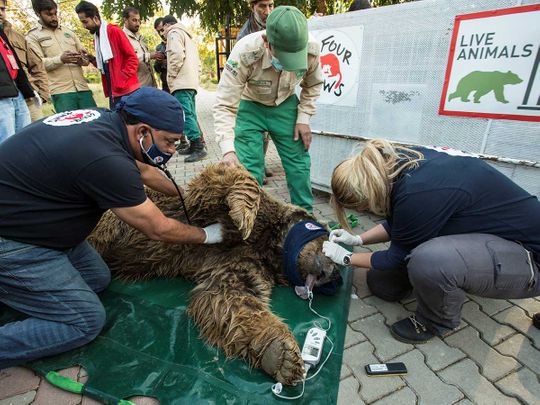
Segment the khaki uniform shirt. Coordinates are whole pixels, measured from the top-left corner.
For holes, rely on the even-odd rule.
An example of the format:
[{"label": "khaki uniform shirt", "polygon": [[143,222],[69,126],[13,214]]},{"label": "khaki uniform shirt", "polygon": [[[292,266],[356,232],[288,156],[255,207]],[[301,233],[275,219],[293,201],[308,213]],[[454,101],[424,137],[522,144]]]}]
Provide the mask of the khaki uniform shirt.
[{"label": "khaki uniform shirt", "polygon": [[50,94],[58,94],[89,90],[88,85],[83,75],[82,67],[76,64],[65,64],[60,60],[61,56],[65,51],[80,52],[84,49],[81,43],[75,34],[68,29],[60,26],[54,30],[50,29],[39,24],[38,26],[30,30],[27,35],[27,40],[30,46],[41,58],[48,74]]},{"label": "khaki uniform shirt", "polygon": [[256,102],[268,106],[278,106],[288,98],[295,93],[296,85],[300,84],[301,89],[296,123],[309,124],[310,117],[316,112],[315,103],[320,94],[323,81],[319,58],[320,44],[310,36],[308,44],[308,68],[303,76],[297,76],[296,72],[278,71],[271,64],[271,54],[264,44],[262,36],[266,31],[259,31],[245,37],[235,45],[225,66],[218,86],[216,103],[213,110],[216,141],[220,146],[223,154],[234,151],[234,130],[238,106],[241,99]]},{"label": "khaki uniform shirt", "polygon": [[134,49],[139,61],[137,72],[139,83],[141,87],[156,87],[156,82],[150,62],[150,53],[146,44],[142,36],[138,33],[134,33],[125,27],[124,26],[124,31]]},{"label": "khaki uniform shirt", "polygon": [[176,23],[170,27],[167,33],[166,55],[167,57],[167,83],[171,93],[177,90],[197,90],[199,86],[199,79],[200,61],[197,46],[191,35],[182,24]]},{"label": "khaki uniform shirt", "polygon": [[13,29],[12,25],[7,21],[4,22],[4,31],[10,42],[16,52],[18,57],[21,62],[29,80],[33,87],[38,93],[42,100],[47,100],[50,98],[49,93],[49,88],[47,74],[40,57],[34,50],[28,47],[28,43],[23,35],[17,31]]}]

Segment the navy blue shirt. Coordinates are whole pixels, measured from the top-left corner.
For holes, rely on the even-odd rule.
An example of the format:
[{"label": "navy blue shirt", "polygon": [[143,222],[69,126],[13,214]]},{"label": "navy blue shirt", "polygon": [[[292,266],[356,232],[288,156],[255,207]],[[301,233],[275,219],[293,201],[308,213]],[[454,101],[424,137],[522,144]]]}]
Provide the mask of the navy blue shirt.
[{"label": "navy blue shirt", "polygon": [[137,206],[146,200],[143,183],[130,146],[125,125],[118,114],[103,109],[91,110],[81,110],[57,114],[28,126],[0,145],[0,237],[55,249],[71,248],[82,242],[91,232],[105,211],[111,208]]},{"label": "navy blue shirt", "polygon": [[418,168],[403,173],[394,184],[391,193],[391,214],[383,225],[390,235],[391,241],[389,250],[375,252],[370,260],[373,269],[381,270],[400,269],[406,266],[405,258],[415,247],[428,240],[438,236],[472,233],[492,234],[508,240],[519,242],[534,253],[537,262],[540,258],[540,203],[536,197],[529,194],[500,172],[478,158],[458,156],[451,156],[445,153],[423,148],[417,148],[424,154],[425,160],[421,161]]}]

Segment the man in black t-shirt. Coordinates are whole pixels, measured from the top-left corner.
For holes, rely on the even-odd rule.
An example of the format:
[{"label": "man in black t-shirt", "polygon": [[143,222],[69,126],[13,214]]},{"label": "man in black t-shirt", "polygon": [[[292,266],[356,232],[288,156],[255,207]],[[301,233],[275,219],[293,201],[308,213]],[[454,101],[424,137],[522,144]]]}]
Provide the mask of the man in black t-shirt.
[{"label": "man in black t-shirt", "polygon": [[10,138],[0,146],[0,302],[29,315],[26,320],[0,326],[0,369],[69,350],[87,343],[97,336],[105,322],[104,309],[96,294],[106,288],[110,280],[110,270],[86,239],[107,209],[152,239],[175,243],[218,243],[222,240],[220,223],[201,229],[166,217],[145,194],[144,185],[170,195],[177,194],[174,185],[154,167],[164,164],[175,151],[175,145],[183,131],[183,110],[175,98],[155,88],[142,88],[121,100],[114,112],[103,109],[76,110],[57,114],[32,124]]}]

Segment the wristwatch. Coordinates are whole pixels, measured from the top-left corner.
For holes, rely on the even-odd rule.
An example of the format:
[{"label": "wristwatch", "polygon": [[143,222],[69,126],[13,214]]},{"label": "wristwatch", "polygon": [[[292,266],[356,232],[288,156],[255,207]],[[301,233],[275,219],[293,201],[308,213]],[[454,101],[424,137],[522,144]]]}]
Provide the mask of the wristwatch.
[{"label": "wristwatch", "polygon": [[343,258],[343,264],[347,266],[351,265],[351,259],[352,253],[350,253],[346,255]]}]

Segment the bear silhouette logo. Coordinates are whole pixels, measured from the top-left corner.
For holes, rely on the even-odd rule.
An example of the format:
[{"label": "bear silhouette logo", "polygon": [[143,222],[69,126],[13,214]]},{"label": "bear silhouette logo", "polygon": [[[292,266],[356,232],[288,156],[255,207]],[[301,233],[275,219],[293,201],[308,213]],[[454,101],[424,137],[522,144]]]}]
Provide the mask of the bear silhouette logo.
[{"label": "bear silhouette logo", "polygon": [[342,81],[342,75],[340,67],[340,63],[337,57],[333,53],[330,53],[320,56],[320,63],[322,67],[322,73],[329,78],[337,77],[338,80],[333,88],[337,89]]},{"label": "bear silhouette logo", "polygon": [[474,103],[480,103],[480,98],[493,91],[497,101],[504,104],[508,103],[504,96],[504,86],[518,84],[523,81],[518,75],[510,71],[506,72],[495,71],[491,72],[473,71],[462,78],[458,83],[455,92],[449,95],[448,102],[455,98],[460,98],[462,102],[469,102],[469,94],[474,91],[473,99]]}]

